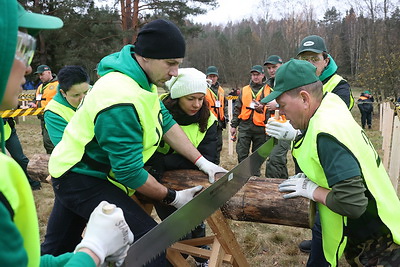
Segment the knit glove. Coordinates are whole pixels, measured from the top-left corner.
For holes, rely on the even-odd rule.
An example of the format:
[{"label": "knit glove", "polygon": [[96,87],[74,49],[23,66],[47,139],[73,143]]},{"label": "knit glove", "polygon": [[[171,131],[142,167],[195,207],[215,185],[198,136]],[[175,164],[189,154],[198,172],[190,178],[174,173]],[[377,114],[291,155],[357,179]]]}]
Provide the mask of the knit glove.
[{"label": "knit glove", "polygon": [[280,122],[274,119],[269,119],[266,125],[266,129],[265,130],[268,135],[273,137],[279,140],[286,140],[293,141],[297,135],[299,131],[293,128],[293,127],[290,123],[290,121]]},{"label": "knit glove", "polygon": [[126,222],[122,210],[114,205],[109,203],[106,201],[102,201],[94,210],[90,216],[84,236],[81,242],[75,247],[75,252],[82,248],[87,248],[94,252],[100,258],[100,264],[104,263],[106,257],[110,256],[115,257],[116,261],[120,260],[124,256],[125,256],[130,244],[132,244],[134,239],[133,234]]},{"label": "knit glove", "polygon": [[315,201],[313,196],[314,192],[318,186],[317,184],[307,178],[303,173],[299,173],[299,174],[290,177],[279,185],[279,192],[292,192],[284,195],[282,196],[286,199],[300,196],[308,198],[314,201]]},{"label": "knit glove", "polygon": [[215,174],[218,173],[224,173],[228,172],[228,171],[221,167],[209,161],[202,156],[196,160],[195,164],[199,169],[200,170],[207,174],[208,174],[210,183],[214,183],[215,179]]},{"label": "knit glove", "polygon": [[169,205],[171,205],[178,209],[184,205],[188,202],[193,199],[194,195],[201,190],[202,190],[203,186],[199,185],[188,189],[177,191],[176,190],[176,195],[175,200]]}]

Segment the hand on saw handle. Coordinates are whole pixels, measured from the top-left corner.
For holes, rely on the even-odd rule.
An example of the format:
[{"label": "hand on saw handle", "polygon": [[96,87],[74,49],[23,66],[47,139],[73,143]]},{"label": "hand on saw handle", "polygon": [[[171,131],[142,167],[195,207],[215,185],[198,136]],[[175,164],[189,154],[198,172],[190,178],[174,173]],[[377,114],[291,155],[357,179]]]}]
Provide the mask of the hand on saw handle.
[{"label": "hand on saw handle", "polygon": [[113,204],[111,204],[106,201],[102,201],[93,211],[90,216],[84,236],[81,242],[75,247],[75,252],[79,251],[82,249],[88,249],[94,253],[100,260],[100,265],[104,264],[105,260],[116,262],[121,265],[129,249],[129,245],[133,243],[134,237],[125,220],[122,209],[118,208]]},{"label": "hand on saw handle", "polygon": [[293,141],[298,134],[299,131],[293,128],[292,124],[291,126],[289,119],[284,122],[282,122],[278,121],[273,118],[272,118],[270,119],[269,119],[266,125],[266,129],[265,130],[267,134],[279,140],[286,140]]},{"label": "hand on saw handle", "polygon": [[199,185],[188,189],[177,191],[176,192],[175,200],[169,205],[171,205],[178,209],[184,205],[188,202],[193,199],[194,195],[198,192],[202,190],[203,186]]},{"label": "hand on saw handle", "polygon": [[202,156],[196,160],[195,164],[199,169],[200,170],[207,174],[208,174],[210,183],[214,183],[215,179],[215,174],[218,173],[224,173],[228,172],[228,171],[221,167],[209,161]]},{"label": "hand on saw handle", "polygon": [[300,196],[305,197],[314,201],[315,201],[314,196],[314,192],[318,187],[319,186],[305,176],[304,173],[300,173],[290,177],[279,185],[279,192],[291,192],[282,196],[286,199]]}]

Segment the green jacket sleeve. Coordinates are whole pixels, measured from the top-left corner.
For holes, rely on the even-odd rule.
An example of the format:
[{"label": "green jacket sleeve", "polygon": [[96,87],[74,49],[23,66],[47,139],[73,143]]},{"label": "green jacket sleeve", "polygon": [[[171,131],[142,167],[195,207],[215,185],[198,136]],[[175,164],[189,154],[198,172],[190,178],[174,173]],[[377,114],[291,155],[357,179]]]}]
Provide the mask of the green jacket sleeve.
[{"label": "green jacket sleeve", "polygon": [[91,257],[86,253],[82,252],[79,252],[75,253],[66,253],[59,256],[55,257],[51,255],[43,255],[41,258],[40,267],[79,267],[83,266],[88,267],[96,267],[95,263]]},{"label": "green jacket sleeve", "polygon": [[44,117],[45,122],[48,133],[52,143],[54,144],[54,146],[58,144],[61,140],[66,126],[69,123],[60,116],[49,110],[45,112]]},{"label": "green jacket sleeve", "polygon": [[[134,189],[140,187],[147,181],[148,173],[143,167],[144,166],[142,153],[143,149],[143,132],[138,115],[133,105],[127,105],[125,106],[117,106],[104,111],[99,114],[95,122],[95,135],[98,143],[103,150],[107,152],[110,164],[117,180],[129,187]],[[163,117],[163,129],[164,133],[170,129],[175,122],[170,114],[162,104],[161,109]]]}]

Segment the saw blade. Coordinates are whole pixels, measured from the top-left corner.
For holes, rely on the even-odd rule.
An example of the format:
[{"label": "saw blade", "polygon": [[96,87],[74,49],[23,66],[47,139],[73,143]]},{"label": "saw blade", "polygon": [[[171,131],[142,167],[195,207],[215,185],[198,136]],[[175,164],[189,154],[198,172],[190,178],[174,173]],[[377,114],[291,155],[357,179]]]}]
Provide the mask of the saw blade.
[{"label": "saw blade", "polygon": [[188,233],[204,220],[211,215],[242,188],[242,187],[252,175],[252,170],[261,166],[272,150],[274,146],[274,137],[270,139],[243,161],[203,191],[182,207],[173,213],[139,239],[131,246],[125,259],[124,266],[135,267],[143,266],[165,250],[170,246]]}]

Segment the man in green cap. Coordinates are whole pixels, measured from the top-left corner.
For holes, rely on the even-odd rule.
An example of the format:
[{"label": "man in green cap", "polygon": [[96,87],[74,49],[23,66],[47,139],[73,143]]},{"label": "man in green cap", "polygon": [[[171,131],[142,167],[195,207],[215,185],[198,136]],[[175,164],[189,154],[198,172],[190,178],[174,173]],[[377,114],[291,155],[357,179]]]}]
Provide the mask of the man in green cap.
[{"label": "man in green cap", "polygon": [[280,113],[286,117],[294,128],[300,130],[302,134],[294,141],[292,153],[303,172],[291,177],[279,185],[279,192],[285,192],[284,198],[305,197],[316,202],[320,215],[322,230],[323,253],[326,260],[333,267],[338,266],[338,262],[343,252],[351,266],[399,266],[400,262],[400,201],[377,153],[363,130],[356,122],[344,102],[335,94],[322,91],[322,83],[316,74],[316,68],[307,61],[292,59],[277,70],[274,91],[262,100],[263,104],[276,99],[280,107]]},{"label": "man in green cap", "polygon": [[[255,65],[251,68],[250,73],[251,77],[250,84],[242,88],[241,94],[235,103],[231,124],[231,128],[230,132],[231,136],[237,136],[237,141],[236,150],[239,163],[245,159],[249,154],[251,148],[252,153],[269,139],[265,132],[265,124],[270,115],[267,111],[267,107],[261,104],[260,101],[271,92],[271,88],[265,83],[265,76],[263,67],[260,65]],[[260,169],[254,169],[252,175],[260,176]]]},{"label": "man in green cap", "polygon": [[206,71],[206,78],[209,84],[208,89],[206,93],[206,99],[209,105],[210,110],[218,120],[217,131],[217,138],[218,136],[217,145],[217,153],[216,164],[220,164],[220,154],[222,150],[223,143],[222,132],[226,127],[227,119],[226,117],[228,113],[228,106],[227,101],[225,97],[225,92],[218,81],[219,77],[218,67],[214,66],[209,66]]},{"label": "man in green cap", "polygon": [[[0,201],[0,266],[27,266],[31,267],[44,266],[99,266],[105,262],[106,258],[112,262],[123,261],[130,244],[133,240],[133,236],[125,220],[121,209],[104,201],[99,204],[93,212],[87,226],[85,236],[73,252],[64,254],[56,258],[50,255],[40,257],[39,230],[35,204],[33,196],[23,170],[14,160],[4,154],[0,153]],[[29,29],[43,29],[60,28],[63,23],[58,18],[26,12],[15,0],[0,0],[0,61],[2,68],[0,75],[0,109],[7,109],[16,105],[18,101],[18,96],[25,81],[24,75],[32,71],[30,64],[34,54],[36,41],[33,37],[23,31],[22,27]],[[104,214],[102,210],[107,205],[115,210],[112,214]],[[3,139],[3,128],[0,124],[1,141]],[[101,235],[107,230],[107,236]],[[25,19],[31,23],[24,24]],[[3,142],[1,147],[4,153]]]}]

